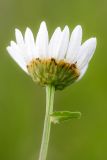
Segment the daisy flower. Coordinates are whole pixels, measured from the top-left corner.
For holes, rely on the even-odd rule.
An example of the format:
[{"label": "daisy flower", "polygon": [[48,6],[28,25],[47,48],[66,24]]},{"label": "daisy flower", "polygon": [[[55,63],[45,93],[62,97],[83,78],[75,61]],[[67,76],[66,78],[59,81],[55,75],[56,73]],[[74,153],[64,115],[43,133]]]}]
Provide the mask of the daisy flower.
[{"label": "daisy flower", "polygon": [[75,112],[63,111],[53,112],[54,94],[56,90],[61,90],[73,83],[81,79],[85,73],[88,67],[90,61],[95,51],[96,47],[96,38],[91,38],[86,41],[82,44],[82,29],[80,25],[76,26],[70,36],[70,31],[67,25],[62,31],[60,27],[56,28],[52,36],[49,41],[48,31],[45,22],[42,22],[41,24],[35,40],[32,31],[28,28],[26,29],[24,37],[21,32],[17,28],[15,31],[16,42],[12,41],[10,42],[10,46],[6,47],[10,55],[16,62],[28,75],[32,77],[33,80],[43,86],[46,86],[46,111],[45,116],[43,133],[41,147],[40,151],[39,160],[46,160],[50,135],[51,123],[60,123],[64,121],[69,120],[73,118],[80,118],[81,114],[80,112]]},{"label": "daisy flower", "polygon": [[82,78],[86,71],[88,67],[90,61],[93,55],[96,48],[96,38],[91,38],[86,41],[82,44],[82,29],[80,25],[77,25],[72,32],[71,35],[68,26],[66,26],[62,31],[60,27],[56,28],[52,36],[49,41],[48,31],[45,22],[42,22],[41,24],[35,40],[35,39],[32,32],[29,28],[26,29],[24,37],[22,34],[19,29],[15,29],[15,32],[16,42],[12,41],[10,42],[10,46],[6,47],[10,55],[16,62],[26,73],[32,77],[34,81],[44,86],[49,84],[55,86],[56,89],[62,89],[76,81]]}]

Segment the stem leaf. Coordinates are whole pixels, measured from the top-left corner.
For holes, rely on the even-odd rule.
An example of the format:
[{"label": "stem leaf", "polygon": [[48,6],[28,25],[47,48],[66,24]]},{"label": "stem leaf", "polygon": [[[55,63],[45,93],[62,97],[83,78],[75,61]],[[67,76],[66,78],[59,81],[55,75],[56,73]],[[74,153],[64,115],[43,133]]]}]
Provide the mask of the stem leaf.
[{"label": "stem leaf", "polygon": [[64,111],[57,111],[55,112],[54,112],[50,115],[50,119],[52,123],[57,124],[58,124],[65,121],[70,120],[76,118],[74,119],[79,119],[81,117],[81,113],[80,112],[76,112]]}]

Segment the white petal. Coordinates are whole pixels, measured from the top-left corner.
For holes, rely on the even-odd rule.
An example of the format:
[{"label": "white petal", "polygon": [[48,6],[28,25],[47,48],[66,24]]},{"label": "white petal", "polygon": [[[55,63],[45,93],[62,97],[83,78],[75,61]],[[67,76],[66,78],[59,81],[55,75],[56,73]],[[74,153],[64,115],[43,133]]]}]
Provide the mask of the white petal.
[{"label": "white petal", "polygon": [[69,62],[74,62],[75,57],[79,54],[78,53],[81,43],[82,39],[82,29],[80,25],[76,26],[71,35],[71,36],[68,49],[67,53],[66,58]]},{"label": "white petal", "polygon": [[89,64],[89,62],[92,57],[94,53],[96,48],[96,42],[97,44],[96,39],[97,38],[91,38],[89,39],[85,42],[83,44],[80,49],[77,60],[77,66],[78,64],[79,68],[83,68],[88,62]]},{"label": "white petal", "polygon": [[21,30],[15,29],[16,40],[17,44],[17,48],[19,48],[19,52],[24,58],[26,62],[29,62],[32,58],[32,57],[29,51],[28,50],[29,43],[28,46],[26,45],[24,40],[23,37],[22,33],[19,31]]},{"label": "white petal", "polygon": [[16,39],[17,44],[21,46],[22,45],[24,44],[24,40],[21,32],[19,31],[21,30],[15,29],[15,33]]},{"label": "white petal", "polygon": [[58,56],[60,44],[61,36],[61,32],[62,34],[60,27],[56,28],[56,29],[53,34],[50,41],[49,46],[48,52],[48,56],[56,59]]},{"label": "white petal", "polygon": [[81,70],[79,78],[77,80],[78,82],[81,78],[82,80],[82,78],[87,70],[88,66],[88,64]]},{"label": "white petal", "polygon": [[69,30],[68,26],[65,26],[65,27],[63,31],[61,36],[61,40],[59,50],[58,59],[61,60],[59,59],[64,59],[65,57],[68,46],[69,38]]},{"label": "white petal", "polygon": [[36,42],[36,49],[38,54],[40,58],[46,58],[48,53],[48,33],[47,29],[46,24],[45,22],[42,22],[40,26],[40,28],[37,35]]},{"label": "white petal", "polygon": [[22,52],[19,46],[13,41],[11,41],[10,44],[10,46],[15,52],[16,53],[18,54],[24,59]]},{"label": "white petal", "polygon": [[26,64],[23,58],[20,54],[17,53],[17,50],[13,49],[12,47],[8,46],[7,49],[10,55],[22,69],[28,74],[28,70],[27,69]]},{"label": "white petal", "polygon": [[36,49],[35,45],[34,38],[32,31],[28,28],[27,27],[25,34],[25,44],[27,48],[27,51],[30,57],[33,58],[35,57],[36,59]]}]

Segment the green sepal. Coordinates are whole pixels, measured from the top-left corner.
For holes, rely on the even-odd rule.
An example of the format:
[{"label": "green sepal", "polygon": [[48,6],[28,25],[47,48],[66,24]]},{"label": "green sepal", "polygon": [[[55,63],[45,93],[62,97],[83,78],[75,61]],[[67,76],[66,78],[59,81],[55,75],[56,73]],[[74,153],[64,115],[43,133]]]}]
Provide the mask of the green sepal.
[{"label": "green sepal", "polygon": [[60,124],[59,123],[73,119],[79,119],[81,116],[81,112],[77,112],[63,111],[55,111],[57,112],[53,112],[50,116],[50,119],[52,123],[56,124]]},{"label": "green sepal", "polygon": [[57,60],[53,58],[49,59],[43,59],[35,58],[37,59],[33,59],[27,66],[28,71],[30,75],[33,79],[34,81],[43,86],[50,85],[54,86],[55,88],[55,90],[63,90],[63,89],[76,81],[80,75],[80,71],[77,66],[76,63],[68,63],[63,60]]}]

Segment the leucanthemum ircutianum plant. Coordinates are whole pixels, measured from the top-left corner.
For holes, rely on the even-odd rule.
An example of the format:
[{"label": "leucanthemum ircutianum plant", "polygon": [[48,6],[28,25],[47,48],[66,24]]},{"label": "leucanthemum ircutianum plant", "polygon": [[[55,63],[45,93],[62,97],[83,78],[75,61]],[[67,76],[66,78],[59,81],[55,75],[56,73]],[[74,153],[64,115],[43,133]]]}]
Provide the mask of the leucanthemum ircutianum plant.
[{"label": "leucanthemum ircutianum plant", "polygon": [[76,26],[70,36],[70,31],[67,25],[62,31],[60,27],[56,28],[52,36],[49,41],[48,31],[45,22],[42,22],[41,24],[35,40],[32,31],[28,28],[26,29],[24,37],[19,29],[15,29],[16,42],[12,41],[10,42],[10,46],[6,47],[10,55],[16,62],[28,75],[32,77],[33,80],[42,86],[46,87],[46,111],[44,125],[43,135],[40,152],[39,160],[46,160],[50,133],[51,123],[59,123],[72,118],[80,118],[80,112],[75,112],[63,111],[53,112],[54,91],[61,90],[75,82],[81,79],[85,73],[96,48],[96,38],[91,38],[86,41],[82,44],[82,29],[80,25]]}]

